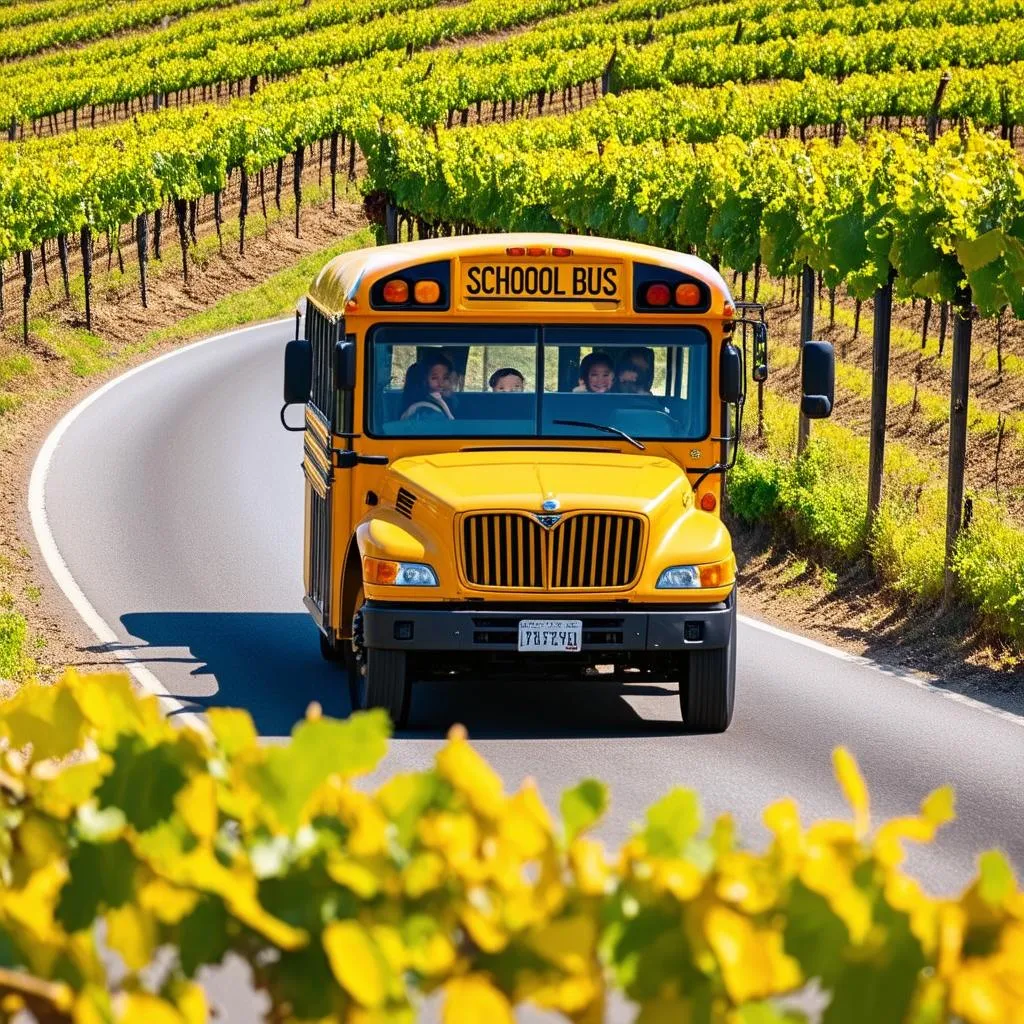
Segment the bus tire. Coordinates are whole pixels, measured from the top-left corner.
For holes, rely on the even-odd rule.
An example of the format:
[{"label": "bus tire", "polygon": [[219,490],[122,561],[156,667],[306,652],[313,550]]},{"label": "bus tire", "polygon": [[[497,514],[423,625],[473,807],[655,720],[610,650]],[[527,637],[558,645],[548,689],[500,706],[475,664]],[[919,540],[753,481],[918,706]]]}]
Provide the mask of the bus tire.
[{"label": "bus tire", "polygon": [[736,658],[736,631],[734,610],[728,645],[724,648],[692,651],[684,656],[683,677],[680,681],[679,698],[684,731],[690,733],[723,733],[729,726],[733,713],[735,693]]},{"label": "bus tire", "polygon": [[408,722],[411,700],[412,682],[409,676],[406,652],[366,647],[365,651],[364,684],[361,688],[362,705],[364,709],[382,708],[387,711],[396,729],[404,728]]}]

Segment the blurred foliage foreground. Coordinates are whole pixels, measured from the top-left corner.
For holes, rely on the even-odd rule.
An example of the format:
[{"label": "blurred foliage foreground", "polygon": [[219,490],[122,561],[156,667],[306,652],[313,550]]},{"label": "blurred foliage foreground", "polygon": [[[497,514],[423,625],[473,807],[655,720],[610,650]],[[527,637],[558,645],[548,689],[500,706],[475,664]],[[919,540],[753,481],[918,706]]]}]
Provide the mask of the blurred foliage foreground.
[{"label": "blurred foliage foreground", "polygon": [[727,815],[704,831],[696,794],[677,788],[651,807],[632,837],[613,855],[588,834],[608,803],[605,786],[590,779],[562,795],[560,821],[552,818],[529,780],[512,796],[456,726],[428,771],[396,775],[371,793],[353,783],[381,763],[390,727],[381,711],[335,722],[312,708],[287,745],[262,745],[244,710],[209,710],[209,734],[170,725],[153,698],[136,696],[127,676],[69,674],[57,686],[28,685],[0,709],[0,815],[0,1019],[185,1024],[206,1020],[208,1009],[196,972],[233,952],[250,965],[255,985],[269,996],[271,1021],[413,1021],[422,995],[438,992],[446,1022],[502,1024],[526,1001],[587,1023],[601,1021],[612,987],[635,1004],[641,1024],[717,1021],[758,1024],[806,1019],[781,997],[813,986],[829,999],[824,1022],[1024,1022],[1024,897],[1000,854],[985,854],[975,882],[956,900],[931,899],[901,868],[903,841],[928,842],[953,815],[953,793],[941,789],[925,799],[919,814],[870,827],[868,791],[849,753],[837,749],[833,766],[853,819],[802,826],[793,800],[781,799],[763,812],[772,841],[761,854],[740,849]]}]

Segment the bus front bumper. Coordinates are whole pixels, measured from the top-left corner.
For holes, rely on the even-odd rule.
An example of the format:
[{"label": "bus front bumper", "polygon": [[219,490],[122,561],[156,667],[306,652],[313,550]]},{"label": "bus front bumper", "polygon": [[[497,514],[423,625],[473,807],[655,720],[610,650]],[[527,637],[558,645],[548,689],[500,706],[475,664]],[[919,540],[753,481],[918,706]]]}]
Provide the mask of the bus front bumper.
[{"label": "bus front bumper", "polygon": [[527,653],[518,651],[518,627],[520,620],[582,620],[583,643],[580,653],[657,652],[722,648],[728,644],[735,622],[735,589],[726,602],[710,605],[643,606],[549,607],[535,605],[526,607],[398,604],[369,601],[362,608],[363,644],[371,648],[416,651],[455,651],[467,653]]}]

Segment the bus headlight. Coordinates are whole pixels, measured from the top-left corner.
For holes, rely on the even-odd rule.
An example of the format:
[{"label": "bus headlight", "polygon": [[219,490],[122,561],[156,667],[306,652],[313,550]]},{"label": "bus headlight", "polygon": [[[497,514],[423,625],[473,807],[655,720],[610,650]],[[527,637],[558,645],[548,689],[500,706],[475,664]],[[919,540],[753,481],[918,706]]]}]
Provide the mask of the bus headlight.
[{"label": "bus headlight", "polygon": [[422,587],[439,585],[436,573],[430,565],[419,563],[403,562],[367,557],[363,559],[363,578],[369,584]]},{"label": "bus headlight", "polygon": [[670,567],[662,572],[656,585],[656,589],[684,589],[715,588],[732,584],[735,574],[734,561],[731,556],[729,559],[701,565],[683,565]]},{"label": "bus headlight", "polygon": [[656,585],[657,589],[678,589],[701,588],[700,575],[698,567],[693,565],[682,565],[668,568],[662,572]]}]

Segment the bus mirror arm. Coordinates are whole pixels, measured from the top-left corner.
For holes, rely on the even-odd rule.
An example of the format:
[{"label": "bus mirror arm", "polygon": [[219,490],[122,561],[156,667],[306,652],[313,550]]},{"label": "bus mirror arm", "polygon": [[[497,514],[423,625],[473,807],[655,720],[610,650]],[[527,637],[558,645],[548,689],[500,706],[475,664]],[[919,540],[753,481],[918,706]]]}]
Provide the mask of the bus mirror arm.
[{"label": "bus mirror arm", "polygon": [[702,482],[710,475],[714,473],[725,473],[734,467],[739,449],[739,440],[742,430],[744,399],[736,404],[734,418],[734,431],[721,437],[711,437],[712,441],[728,444],[732,442],[732,449],[731,456],[728,462],[717,462],[701,471],[701,467],[686,467],[687,472],[699,472],[700,474],[691,488],[695,494]]},{"label": "bus mirror arm", "polygon": [[375,454],[361,454],[353,450],[335,448],[333,451],[335,468],[342,469],[353,469],[357,464],[378,465],[386,465],[390,462],[388,456]]}]

